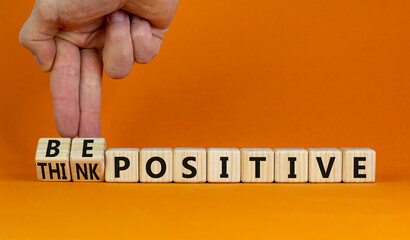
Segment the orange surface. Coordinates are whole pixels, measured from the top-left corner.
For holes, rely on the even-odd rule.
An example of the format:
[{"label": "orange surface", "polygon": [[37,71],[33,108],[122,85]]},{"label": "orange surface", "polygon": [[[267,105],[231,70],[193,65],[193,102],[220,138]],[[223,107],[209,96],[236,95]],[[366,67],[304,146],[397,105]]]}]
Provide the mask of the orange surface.
[{"label": "orange surface", "polygon": [[306,147],[371,147],[377,151],[377,182],[373,184],[231,184],[221,185],[70,183],[36,182],[34,156],[38,137],[58,137],[54,124],[48,74],[41,72],[30,53],[18,44],[19,30],[31,11],[35,0],[4,1],[0,2],[1,45],[0,74],[0,147],[0,239],[45,239],[114,238],[126,236],[137,238],[207,238],[216,239],[245,238],[328,239],[410,239],[410,159],[408,153],[410,141],[409,110],[410,68],[410,1],[279,1],[197,0],[181,1],[173,23],[158,57],[148,65],[136,65],[131,75],[123,80],[115,81],[104,77],[103,84],[102,132],[109,147]]}]

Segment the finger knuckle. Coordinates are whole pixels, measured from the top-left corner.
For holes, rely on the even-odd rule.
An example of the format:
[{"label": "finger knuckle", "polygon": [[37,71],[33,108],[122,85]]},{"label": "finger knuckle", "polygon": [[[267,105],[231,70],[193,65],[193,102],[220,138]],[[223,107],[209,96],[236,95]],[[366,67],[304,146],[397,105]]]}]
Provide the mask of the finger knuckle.
[{"label": "finger knuckle", "polygon": [[55,1],[45,0],[38,0],[35,5],[34,7],[34,11],[37,16],[41,19],[43,23],[50,24],[52,24],[56,22],[58,18],[58,15],[57,4]]},{"label": "finger knuckle", "polygon": [[28,40],[26,32],[25,34],[25,29],[23,26],[23,28],[20,32],[19,36],[19,40],[20,44],[24,46],[24,47],[28,47]]}]

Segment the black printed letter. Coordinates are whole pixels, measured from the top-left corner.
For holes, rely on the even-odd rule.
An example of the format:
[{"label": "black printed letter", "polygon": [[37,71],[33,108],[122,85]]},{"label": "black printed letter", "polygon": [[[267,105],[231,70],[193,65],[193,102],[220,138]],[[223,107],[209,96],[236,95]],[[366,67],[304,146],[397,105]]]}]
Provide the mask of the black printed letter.
[{"label": "black printed letter", "polygon": [[197,172],[196,168],[188,164],[190,163],[187,162],[192,161],[196,162],[196,158],[194,157],[187,157],[185,158],[184,158],[182,163],[185,168],[191,171],[191,173],[189,174],[182,173],[184,174],[182,174],[183,178],[194,178],[196,176]]},{"label": "black printed letter", "polygon": [[[116,157],[114,158],[115,168],[115,178],[119,178],[120,176],[120,171],[128,169],[130,165],[130,160],[126,157]],[[122,167],[120,167],[120,161],[123,161],[124,163]]]},{"label": "black printed letter", "polygon": [[[164,160],[160,157],[153,157],[149,159],[146,164],[146,171],[148,175],[152,178],[159,178],[163,176],[165,174],[166,170],[166,164]],[[158,161],[160,163],[161,167],[161,169],[159,173],[158,174],[154,174],[151,169],[151,166],[154,161]]]},{"label": "black printed letter", "polygon": [[288,174],[288,178],[295,178],[297,177],[295,173],[295,163],[297,159],[295,158],[297,157],[288,157],[288,160],[290,164],[290,173]]},{"label": "black printed letter", "polygon": [[42,179],[45,179],[45,171],[44,167],[47,166],[47,163],[37,163],[37,165],[41,167],[42,177]]},{"label": "black printed letter", "polygon": [[93,148],[87,145],[90,143],[94,143],[94,140],[92,139],[86,139],[88,140],[84,140],[83,145],[82,157],[91,157],[94,155],[91,153],[87,153],[87,150],[92,150]]},{"label": "black printed letter", "polygon": [[359,161],[366,161],[366,157],[354,157],[354,178],[366,178],[366,174],[359,174],[359,170],[361,169],[365,169],[365,165],[359,165]]},{"label": "black printed letter", "polygon": [[75,165],[76,167],[77,179],[80,180],[80,171],[85,180],[88,180],[88,174],[87,167],[86,163],[83,164],[84,168],[84,170],[81,168],[79,163],[76,163]]},{"label": "black printed letter", "polygon": [[260,166],[260,162],[262,161],[266,161],[266,157],[249,157],[250,161],[255,161],[255,178],[260,178],[260,170],[261,172]]},{"label": "black printed letter", "polygon": [[229,176],[227,172],[227,165],[228,157],[220,157],[220,161],[222,162],[222,173],[220,174],[220,178],[228,178]]},{"label": "black printed letter", "polygon": [[[58,155],[59,154],[59,150],[58,148],[60,145],[61,144],[59,140],[49,140],[48,143],[46,153],[46,157],[54,157]],[[51,153],[52,149],[55,152]],[[54,143],[54,147],[53,145]]]},{"label": "black printed letter", "polygon": [[335,160],[335,157],[330,157],[329,163],[327,169],[325,170],[322,159],[321,157],[316,157],[317,161],[318,164],[323,178],[329,178],[330,173]]},{"label": "black printed letter", "polygon": [[90,175],[92,181],[95,178],[93,177],[94,175],[97,180],[100,180],[99,176],[96,174],[96,170],[98,166],[98,165],[96,162],[92,168],[92,163],[89,163]]},{"label": "black printed letter", "polygon": [[50,179],[53,179],[53,173],[57,173],[57,179],[60,179],[60,172],[59,163],[56,163],[56,169],[54,169],[52,168],[52,164],[50,163],[48,163],[49,172],[50,176]]}]

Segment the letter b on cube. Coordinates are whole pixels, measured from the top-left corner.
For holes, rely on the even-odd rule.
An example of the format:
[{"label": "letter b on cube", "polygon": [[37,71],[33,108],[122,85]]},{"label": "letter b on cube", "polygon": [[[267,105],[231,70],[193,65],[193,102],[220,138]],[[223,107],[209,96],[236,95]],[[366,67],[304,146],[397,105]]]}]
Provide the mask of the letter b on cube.
[{"label": "letter b on cube", "polygon": [[70,167],[69,165],[71,138],[41,138],[38,143],[35,160],[37,171],[37,176],[39,181],[71,181]]}]

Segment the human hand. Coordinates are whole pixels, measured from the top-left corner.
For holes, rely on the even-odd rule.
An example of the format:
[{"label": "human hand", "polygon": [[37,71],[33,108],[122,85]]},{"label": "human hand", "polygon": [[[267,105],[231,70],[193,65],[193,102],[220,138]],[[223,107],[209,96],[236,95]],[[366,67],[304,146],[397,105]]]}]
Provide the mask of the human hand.
[{"label": "human hand", "polygon": [[43,71],[51,71],[50,78],[50,86],[53,100],[54,116],[57,129],[60,135],[64,137],[97,137],[101,136],[100,123],[100,112],[102,65],[110,78],[123,78],[129,74],[132,69],[134,62],[141,63],[148,63],[156,56],[162,43],[162,39],[171,22],[179,0],[50,0],[37,0],[31,15],[23,27],[20,34],[20,42],[32,52]]}]

